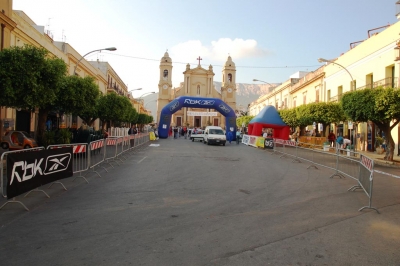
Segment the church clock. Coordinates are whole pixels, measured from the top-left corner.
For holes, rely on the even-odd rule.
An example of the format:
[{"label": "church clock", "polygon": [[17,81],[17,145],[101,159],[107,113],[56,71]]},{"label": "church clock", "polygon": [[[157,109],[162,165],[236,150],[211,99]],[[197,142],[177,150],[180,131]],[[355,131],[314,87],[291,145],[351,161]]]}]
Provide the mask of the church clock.
[{"label": "church clock", "polygon": [[232,92],[232,88],[228,88],[227,90],[230,94]]},{"label": "church clock", "polygon": [[165,83],[163,86],[163,89],[167,89],[168,87],[167,83],[166,85]]}]

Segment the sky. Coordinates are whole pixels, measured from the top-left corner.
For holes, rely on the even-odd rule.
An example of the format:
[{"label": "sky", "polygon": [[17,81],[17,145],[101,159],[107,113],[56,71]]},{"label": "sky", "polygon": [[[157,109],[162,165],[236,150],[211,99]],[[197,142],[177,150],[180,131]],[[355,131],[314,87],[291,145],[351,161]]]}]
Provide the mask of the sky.
[{"label": "sky", "polygon": [[86,56],[86,60],[108,61],[130,90],[143,88],[133,92],[134,97],[139,97],[146,93],[158,90],[160,61],[167,49],[173,63],[172,78],[174,88],[180,85],[187,62],[194,68],[199,63],[195,58],[202,57],[201,64],[206,70],[211,63],[215,74],[214,81],[222,81],[222,67],[230,54],[236,66],[236,82],[252,84],[254,78],[270,83],[281,83],[289,79],[290,75],[300,71],[313,71],[321,65],[317,58],[333,59],[348,51],[351,43],[367,39],[369,30],[396,23],[396,14],[399,9],[395,4],[396,0],[231,0],[204,0],[200,1],[186,0],[67,0],[13,0],[13,10],[23,10],[37,25],[45,26],[53,35],[54,41],[65,41],[82,55],[94,50],[109,47],[117,47],[115,52],[104,51]]}]

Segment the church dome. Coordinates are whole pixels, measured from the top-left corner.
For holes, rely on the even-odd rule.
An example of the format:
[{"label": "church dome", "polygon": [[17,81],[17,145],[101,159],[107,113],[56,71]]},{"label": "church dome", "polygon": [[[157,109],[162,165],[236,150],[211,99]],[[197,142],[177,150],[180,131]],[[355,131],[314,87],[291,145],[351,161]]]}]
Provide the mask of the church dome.
[{"label": "church dome", "polygon": [[231,56],[228,56],[228,58],[225,64],[225,67],[235,67],[235,64],[232,60]]},{"label": "church dome", "polygon": [[165,53],[161,60],[161,63],[172,63],[172,61],[170,57],[169,56],[168,52],[165,52]]}]

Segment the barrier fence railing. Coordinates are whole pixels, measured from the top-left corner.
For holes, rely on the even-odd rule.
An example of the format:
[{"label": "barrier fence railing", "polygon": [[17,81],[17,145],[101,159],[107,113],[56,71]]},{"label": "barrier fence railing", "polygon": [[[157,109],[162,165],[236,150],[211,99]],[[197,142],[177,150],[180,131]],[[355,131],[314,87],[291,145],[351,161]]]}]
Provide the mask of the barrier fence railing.
[{"label": "barrier fence railing", "polygon": [[[134,135],[116,136],[112,136],[105,139],[96,140],[89,143],[61,144],[49,145],[47,149],[54,149],[68,147],[72,147],[72,165],[74,178],[73,181],[79,177],[83,178],[88,184],[88,180],[82,174],[90,169],[98,175],[101,176],[95,169],[95,167],[102,167],[107,172],[109,171],[102,164],[109,164],[111,168],[113,166],[110,162],[124,161],[120,158],[125,153],[133,152],[135,148],[149,141],[149,133],[141,133]],[[12,153],[33,152],[46,149],[44,147],[39,147],[35,148],[15,151],[9,151],[3,152],[0,158],[1,162],[0,167],[0,187],[2,196],[7,198],[7,171],[9,171],[6,166],[5,161],[7,161],[7,155]],[[25,205],[25,204],[11,196],[9,200],[4,203],[0,208],[0,210],[9,203],[20,203],[28,212],[29,210]],[[36,191],[43,192],[47,197],[51,197],[44,191],[37,188],[25,193],[25,197],[30,193]],[[62,185],[62,186],[66,191],[65,185],[58,181],[55,181],[50,184],[48,188],[57,183]],[[116,131],[124,134],[127,129],[117,129]]]},{"label": "barrier fence railing", "polygon": [[[12,154],[24,152],[33,152],[43,150],[46,148],[42,147],[35,147],[37,148],[26,149],[22,150],[10,151],[3,152],[3,153],[0,158],[1,163],[0,167],[1,173],[0,171],[1,187],[1,192],[3,197],[7,197],[7,175],[8,175],[7,171],[10,171],[5,164],[5,161],[7,161],[7,155]],[[23,203],[23,202],[15,200],[14,196],[11,200],[7,200],[0,208],[0,210],[9,203],[17,203],[21,205],[28,211],[30,210]],[[36,188],[36,189],[29,191],[25,196],[31,192],[32,191],[36,191],[43,192],[49,199],[49,195],[44,191]]]},{"label": "barrier fence railing", "polygon": [[105,162],[106,151],[107,145],[105,145],[106,139],[102,139],[90,142],[89,147],[89,169],[91,169],[92,170],[87,172],[92,172],[96,173],[100,178],[101,176],[99,172],[95,170],[96,166],[99,167],[103,168],[106,172],[108,172],[107,168],[101,165],[104,163],[107,163],[112,166],[112,165],[107,162]]},{"label": "barrier fence railing", "polygon": [[114,162],[119,165],[120,164],[116,161],[118,152],[118,139],[121,137],[108,137],[105,141],[106,150],[105,161],[112,165],[112,162]]},{"label": "barrier fence railing", "polygon": [[[274,143],[273,154],[278,153],[282,154],[280,157],[288,156],[299,162],[305,161],[311,164],[307,168],[313,167],[317,169],[320,166],[336,171],[330,178],[335,176],[352,178],[357,181],[357,185],[350,188],[349,191],[354,191],[357,189],[363,189],[369,199],[369,205],[358,210],[361,211],[367,208],[380,212],[372,206],[373,177],[374,167],[373,160],[359,153],[345,149],[331,148],[324,150],[322,144],[302,143],[298,143],[293,141],[278,139],[274,139]],[[251,145],[251,136],[248,137],[248,145]],[[242,139],[246,139],[244,135]]]},{"label": "barrier fence railing", "polygon": [[349,191],[354,191],[357,189],[363,189],[369,199],[369,205],[363,207],[358,211],[362,211],[364,209],[369,208],[367,209],[372,209],[379,213],[379,211],[375,208],[371,206],[372,202],[372,193],[373,183],[374,165],[374,161],[371,159],[363,155],[361,155],[359,167],[360,167],[359,175],[358,180],[358,185],[352,186],[354,187],[349,188]]},{"label": "barrier fence railing", "polygon": [[[73,182],[76,178],[80,177],[82,178],[87,182],[85,183],[89,183],[87,179],[81,174],[89,169],[89,153],[88,144],[86,143],[75,143],[73,144],[66,144],[50,145],[46,148],[49,149],[55,149],[65,147],[72,147],[73,151],[73,159],[72,157],[73,163],[73,173],[75,177],[74,176]],[[66,190],[65,186],[60,182],[58,180],[57,182],[53,182],[49,187],[56,183],[61,184],[64,188]],[[80,175],[75,175],[75,174],[79,174]]]}]

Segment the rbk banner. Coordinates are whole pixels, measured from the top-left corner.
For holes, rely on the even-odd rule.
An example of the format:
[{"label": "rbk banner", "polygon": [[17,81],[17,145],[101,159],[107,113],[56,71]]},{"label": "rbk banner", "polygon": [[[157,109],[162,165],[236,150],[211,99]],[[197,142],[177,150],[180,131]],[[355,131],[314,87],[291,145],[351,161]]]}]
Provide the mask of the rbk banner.
[{"label": "rbk banner", "polygon": [[62,148],[29,152],[13,153],[7,155],[7,198],[9,199],[51,182],[61,179],[69,177],[73,175],[72,158],[72,147],[65,147],[67,148]]}]

